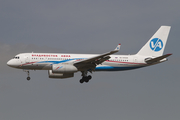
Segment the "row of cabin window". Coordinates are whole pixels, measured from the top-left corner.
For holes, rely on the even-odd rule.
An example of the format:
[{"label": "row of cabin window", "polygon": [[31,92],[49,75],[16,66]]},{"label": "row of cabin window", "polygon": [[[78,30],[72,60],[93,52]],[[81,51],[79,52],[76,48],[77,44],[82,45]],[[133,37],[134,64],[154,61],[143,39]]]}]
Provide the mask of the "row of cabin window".
[{"label": "row of cabin window", "polygon": [[115,59],[111,60],[107,60],[110,61],[119,61],[124,62],[128,62],[128,60]]},{"label": "row of cabin window", "polygon": [[[55,60],[71,60],[68,58],[31,58],[33,59],[37,59],[44,60],[42,59]],[[107,60],[110,61],[115,61],[128,62],[128,60],[123,60],[115,59],[113,60]],[[77,59],[80,60],[84,60],[82,59]],[[19,60],[19,57],[18,58]],[[16,57],[16,59],[17,59],[17,58]]]}]

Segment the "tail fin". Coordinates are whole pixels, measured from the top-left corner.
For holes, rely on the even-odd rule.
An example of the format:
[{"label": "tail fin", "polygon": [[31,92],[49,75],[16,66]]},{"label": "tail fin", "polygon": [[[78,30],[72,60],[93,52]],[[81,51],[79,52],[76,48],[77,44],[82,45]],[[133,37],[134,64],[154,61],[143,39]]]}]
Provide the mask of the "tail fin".
[{"label": "tail fin", "polygon": [[161,26],[157,31],[150,39],[140,50],[137,54],[137,55],[150,56],[161,56],[163,53],[166,43],[170,30],[171,26]]}]

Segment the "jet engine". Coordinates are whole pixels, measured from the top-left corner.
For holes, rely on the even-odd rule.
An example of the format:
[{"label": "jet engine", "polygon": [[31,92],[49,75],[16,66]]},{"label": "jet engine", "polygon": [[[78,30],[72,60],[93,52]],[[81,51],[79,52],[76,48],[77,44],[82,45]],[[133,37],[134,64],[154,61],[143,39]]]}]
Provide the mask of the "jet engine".
[{"label": "jet engine", "polygon": [[49,78],[62,78],[60,79],[64,78],[67,78],[74,77],[74,73],[53,73],[52,70],[49,70],[48,73],[49,74]]},{"label": "jet engine", "polygon": [[65,64],[61,63],[63,64],[56,64],[52,65],[52,73],[73,73],[78,71],[78,70],[74,65],[70,64]]}]

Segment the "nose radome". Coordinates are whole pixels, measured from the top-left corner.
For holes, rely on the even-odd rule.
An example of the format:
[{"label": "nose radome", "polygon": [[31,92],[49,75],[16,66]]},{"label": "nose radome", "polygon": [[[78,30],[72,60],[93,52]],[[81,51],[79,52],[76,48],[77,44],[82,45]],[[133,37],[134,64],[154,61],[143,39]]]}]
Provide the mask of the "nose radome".
[{"label": "nose radome", "polygon": [[7,63],[8,66],[13,67],[15,66],[13,62],[13,60],[9,60]]},{"label": "nose radome", "polygon": [[7,64],[7,65],[11,67],[16,68],[20,65],[20,61],[13,59],[12,59],[8,61]]},{"label": "nose radome", "polygon": [[10,66],[10,61],[11,61],[10,59],[7,63],[8,66]]}]

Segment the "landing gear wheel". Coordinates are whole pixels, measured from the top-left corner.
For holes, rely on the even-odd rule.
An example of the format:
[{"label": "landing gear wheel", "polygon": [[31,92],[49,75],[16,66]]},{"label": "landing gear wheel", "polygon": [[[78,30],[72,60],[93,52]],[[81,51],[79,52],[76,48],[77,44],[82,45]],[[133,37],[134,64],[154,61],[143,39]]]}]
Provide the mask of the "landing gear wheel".
[{"label": "landing gear wheel", "polygon": [[30,79],[30,77],[27,77],[28,82]]},{"label": "landing gear wheel", "polygon": [[84,81],[84,79],[80,79],[79,83],[80,81],[81,85]]},{"label": "landing gear wheel", "polygon": [[86,77],[90,80],[92,77],[90,74],[89,76]]},{"label": "landing gear wheel", "polygon": [[88,83],[89,81],[89,79],[85,79],[85,82]]},{"label": "landing gear wheel", "polygon": [[29,70],[22,70],[27,73],[27,79],[29,82],[30,78],[29,76],[30,74]]},{"label": "landing gear wheel", "polygon": [[91,78],[92,80],[92,76],[90,75],[87,76],[87,72],[89,71],[81,71],[82,73],[81,77],[82,75],[82,79],[78,82],[82,83],[84,82],[88,83]]}]

